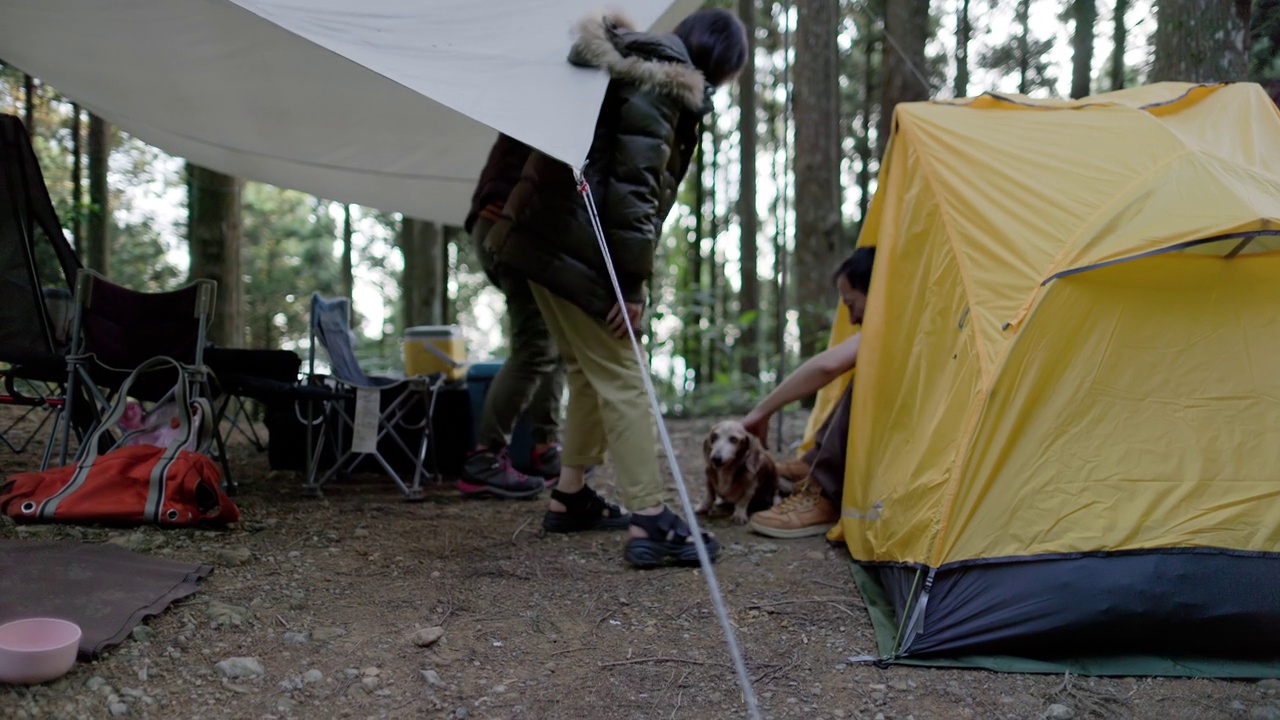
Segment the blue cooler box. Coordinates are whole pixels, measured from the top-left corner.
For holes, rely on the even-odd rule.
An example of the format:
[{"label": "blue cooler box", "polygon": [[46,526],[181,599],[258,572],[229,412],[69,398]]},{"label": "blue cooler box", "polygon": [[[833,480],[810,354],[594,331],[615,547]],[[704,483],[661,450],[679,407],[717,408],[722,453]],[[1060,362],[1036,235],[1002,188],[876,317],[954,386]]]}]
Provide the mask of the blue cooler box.
[{"label": "blue cooler box", "polygon": [[[471,447],[475,446],[478,436],[478,430],[483,412],[484,403],[493,380],[504,363],[500,361],[471,364],[467,370],[466,383],[470,396],[472,412]],[[534,445],[532,435],[532,423],[529,417],[522,416],[513,431],[509,450],[513,464],[519,470],[528,471],[532,461],[532,452]]]}]

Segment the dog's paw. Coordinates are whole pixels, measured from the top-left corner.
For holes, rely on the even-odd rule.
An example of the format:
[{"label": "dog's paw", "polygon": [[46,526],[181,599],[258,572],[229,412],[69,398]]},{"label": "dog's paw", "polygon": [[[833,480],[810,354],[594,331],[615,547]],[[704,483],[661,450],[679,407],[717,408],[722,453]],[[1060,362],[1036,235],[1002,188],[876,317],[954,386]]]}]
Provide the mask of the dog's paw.
[{"label": "dog's paw", "polygon": [[704,502],[695,508],[695,513],[699,515],[705,515],[709,514],[713,506],[712,502]]},{"label": "dog's paw", "polygon": [[749,518],[748,514],[745,508],[739,508],[734,511],[732,518],[733,523],[740,525],[748,524]]}]

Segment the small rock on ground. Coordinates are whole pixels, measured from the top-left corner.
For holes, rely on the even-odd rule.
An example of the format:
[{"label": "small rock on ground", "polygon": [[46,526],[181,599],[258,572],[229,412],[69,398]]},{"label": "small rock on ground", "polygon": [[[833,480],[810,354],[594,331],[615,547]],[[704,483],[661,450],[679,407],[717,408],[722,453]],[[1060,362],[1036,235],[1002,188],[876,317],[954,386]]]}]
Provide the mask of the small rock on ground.
[{"label": "small rock on ground", "polygon": [[222,625],[231,625],[238,626],[242,625],[248,613],[247,609],[231,605],[218,601],[211,601],[206,609],[206,616],[212,621]]},{"label": "small rock on ground", "polygon": [[265,671],[261,663],[257,658],[249,657],[233,657],[218,662],[215,667],[218,672],[225,677],[233,679],[265,675]]},{"label": "small rock on ground", "polygon": [[311,633],[312,639],[318,641],[329,641],[345,635],[346,631],[344,629],[336,627],[319,627]]},{"label": "small rock on ground", "polygon": [[108,539],[106,543],[120,546],[130,551],[139,552],[151,549],[154,543],[148,536],[140,532],[132,532],[134,533],[114,536]]},{"label": "small rock on ground", "polygon": [[234,548],[224,548],[216,551],[215,556],[219,563],[226,566],[239,566],[248,563],[252,558],[252,553],[247,547],[236,547]]},{"label": "small rock on ground", "polygon": [[419,629],[411,635],[411,641],[416,645],[420,647],[428,647],[433,645],[443,638],[445,633],[444,629],[438,626]]},{"label": "small rock on ground", "polygon": [[1048,706],[1044,716],[1050,720],[1072,720],[1074,717],[1074,711],[1066,705],[1056,703]]}]

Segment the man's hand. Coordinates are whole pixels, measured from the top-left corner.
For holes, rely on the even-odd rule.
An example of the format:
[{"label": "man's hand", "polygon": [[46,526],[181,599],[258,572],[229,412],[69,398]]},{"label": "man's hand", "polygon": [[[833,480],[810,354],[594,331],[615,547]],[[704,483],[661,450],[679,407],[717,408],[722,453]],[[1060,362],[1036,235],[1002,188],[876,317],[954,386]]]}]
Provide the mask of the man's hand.
[{"label": "man's hand", "polygon": [[640,322],[643,315],[644,307],[642,303],[625,303],[625,314],[619,305],[615,304],[608,314],[606,320],[606,324],[616,337],[623,338],[627,336],[627,329],[628,325],[639,334],[640,330]]},{"label": "man's hand", "polygon": [[770,416],[766,414],[761,413],[756,410],[752,410],[743,420],[743,425],[747,432],[754,434],[767,448],[768,445],[768,436]]}]

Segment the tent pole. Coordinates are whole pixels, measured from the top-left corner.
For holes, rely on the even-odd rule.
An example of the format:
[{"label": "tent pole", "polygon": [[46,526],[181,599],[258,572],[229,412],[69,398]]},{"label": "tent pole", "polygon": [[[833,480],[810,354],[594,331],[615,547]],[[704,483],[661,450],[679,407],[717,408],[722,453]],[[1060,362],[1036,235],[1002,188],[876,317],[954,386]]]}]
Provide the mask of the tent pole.
[{"label": "tent pole", "polygon": [[1252,243],[1255,238],[1251,236],[1242,240],[1237,244],[1225,255],[1225,259],[1232,259],[1238,255]]}]

